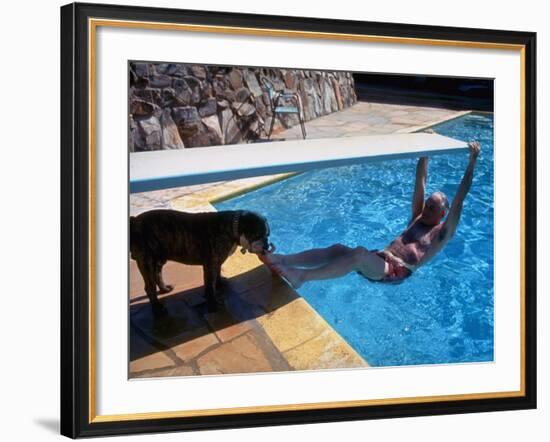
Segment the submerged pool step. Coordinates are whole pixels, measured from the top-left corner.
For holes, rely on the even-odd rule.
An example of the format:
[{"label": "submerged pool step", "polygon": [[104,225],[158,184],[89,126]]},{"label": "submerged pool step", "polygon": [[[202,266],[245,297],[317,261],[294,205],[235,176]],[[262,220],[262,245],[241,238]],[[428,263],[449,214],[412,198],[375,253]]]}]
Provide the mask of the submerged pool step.
[{"label": "submerged pool step", "polygon": [[198,184],[256,176],[301,171],[366,162],[381,161],[441,154],[467,152],[468,148],[466,142],[437,134],[423,133],[411,133],[308,140],[299,140],[264,143],[206,147],[188,149],[130,153],[130,192],[135,193]]}]

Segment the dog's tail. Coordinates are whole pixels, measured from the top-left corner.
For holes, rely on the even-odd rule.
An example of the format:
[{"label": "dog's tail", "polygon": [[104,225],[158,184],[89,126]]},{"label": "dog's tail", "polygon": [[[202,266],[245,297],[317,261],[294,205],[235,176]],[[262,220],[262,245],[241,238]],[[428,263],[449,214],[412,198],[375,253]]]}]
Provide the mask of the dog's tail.
[{"label": "dog's tail", "polygon": [[129,224],[130,240],[130,245],[135,244],[139,241],[140,235],[140,233],[139,222],[135,216],[130,216]]}]

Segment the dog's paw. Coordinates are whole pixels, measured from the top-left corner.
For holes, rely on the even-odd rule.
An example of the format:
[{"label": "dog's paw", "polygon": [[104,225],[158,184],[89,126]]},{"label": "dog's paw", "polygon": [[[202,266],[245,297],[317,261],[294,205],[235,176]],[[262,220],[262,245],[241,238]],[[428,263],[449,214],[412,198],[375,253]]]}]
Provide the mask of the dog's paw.
[{"label": "dog's paw", "polygon": [[159,294],[165,294],[171,292],[174,288],[174,286],[172,285],[166,285],[162,287],[159,287]]}]

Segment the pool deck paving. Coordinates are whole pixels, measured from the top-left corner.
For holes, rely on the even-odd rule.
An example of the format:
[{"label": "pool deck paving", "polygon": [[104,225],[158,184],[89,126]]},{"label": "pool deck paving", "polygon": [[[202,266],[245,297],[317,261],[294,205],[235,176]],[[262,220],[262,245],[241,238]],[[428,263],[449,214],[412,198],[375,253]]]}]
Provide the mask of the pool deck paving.
[{"label": "pool deck paving", "polygon": [[[416,132],[439,123],[465,115],[470,112],[416,106],[378,103],[361,101],[347,109],[321,117],[306,123],[307,139],[350,137],[396,133],[407,133]],[[280,133],[274,134],[273,139],[301,139],[301,131],[299,126],[295,126]]]},{"label": "pool deck paving", "polygon": [[152,316],[148,300],[143,291],[143,283],[135,262],[130,260],[130,378],[137,378],[283,371],[296,370],[364,367],[368,364],[315,312],[309,304],[279,278],[274,276],[254,255],[236,252],[223,264],[222,273],[225,283],[226,310],[212,313],[207,312],[202,287],[202,269],[197,266],[189,266],[172,262],[167,263],[163,272],[164,279],[175,286],[173,292],[160,296],[169,314],[158,321]]},{"label": "pool deck paving", "polygon": [[[163,269],[164,280],[176,287],[171,293],[159,296],[170,314],[159,320],[154,319],[143,286],[143,281],[134,261],[130,259],[130,355],[129,378],[227,374],[368,367],[368,363],[295,291],[274,275],[253,255],[236,251],[222,266],[222,275],[226,278],[223,289],[226,301],[226,310],[213,313],[206,312],[201,267],[168,262]],[[350,108],[305,123],[308,138],[333,138],[366,135],[415,132],[442,122],[461,116],[469,112],[415,106],[360,102]],[[191,212],[216,211],[212,204],[289,177],[294,174],[280,174],[135,194],[130,195],[130,215],[157,208],[167,208]],[[300,127],[294,127],[273,135],[277,139],[301,139]]]}]

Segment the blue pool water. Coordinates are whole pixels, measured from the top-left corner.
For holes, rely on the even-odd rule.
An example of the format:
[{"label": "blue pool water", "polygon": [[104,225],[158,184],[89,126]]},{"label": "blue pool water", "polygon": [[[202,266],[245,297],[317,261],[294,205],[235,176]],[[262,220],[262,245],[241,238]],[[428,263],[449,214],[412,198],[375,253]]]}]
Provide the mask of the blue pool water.
[{"label": "blue pool water", "polygon": [[[434,127],[438,133],[466,141],[476,138],[482,146],[471,190],[465,201],[462,217],[456,234],[440,254],[399,285],[371,283],[355,273],[333,280],[308,282],[299,289],[301,295],[373,366],[379,366],[488,361],[493,359],[493,115],[472,114]],[[295,253],[309,248],[325,247],[338,242],[353,247],[361,245],[369,249],[384,247],[405,228],[410,216],[416,164],[416,159],[405,159],[311,171],[216,205],[218,210],[246,209],[260,212],[268,218],[271,228],[271,239],[281,253]],[[444,191],[451,201],[461,180],[468,161],[468,153],[435,156],[430,159],[426,195],[437,190]]]}]

